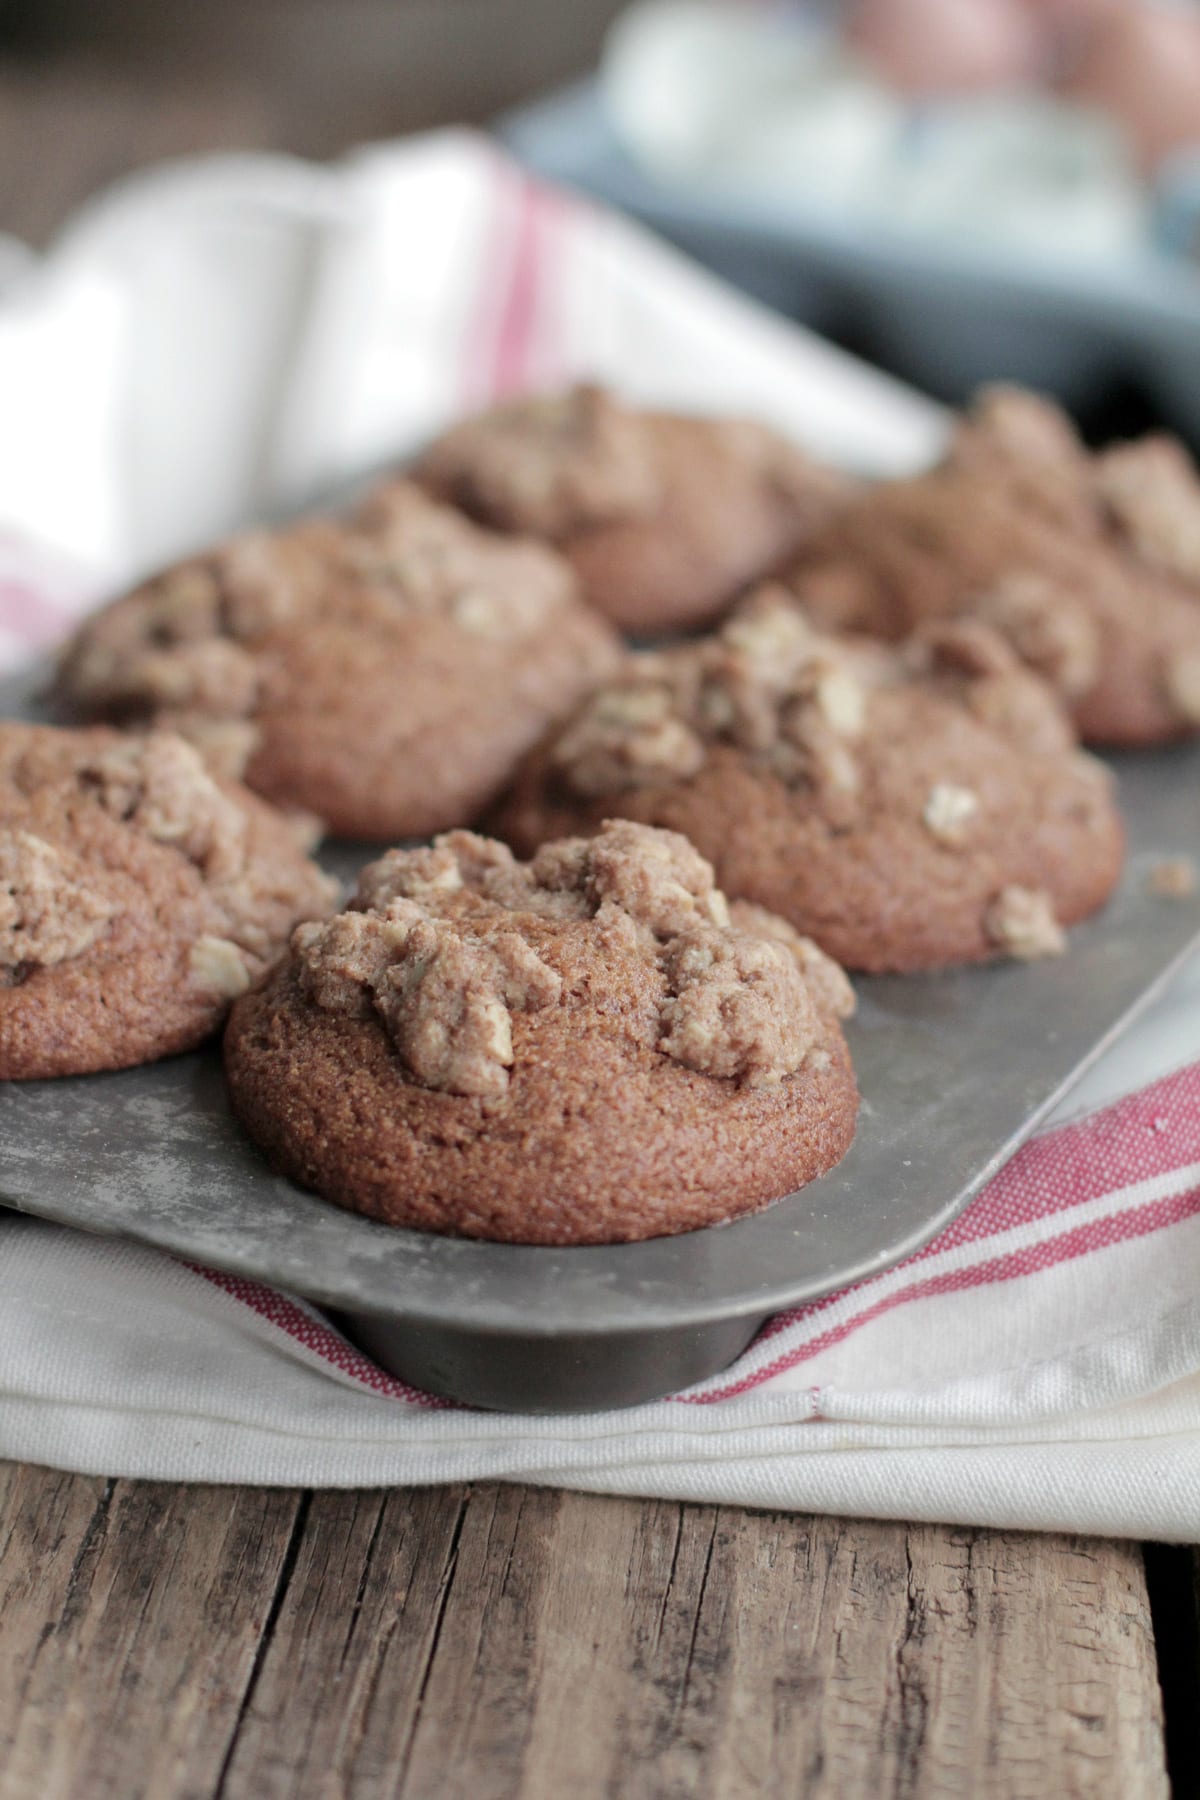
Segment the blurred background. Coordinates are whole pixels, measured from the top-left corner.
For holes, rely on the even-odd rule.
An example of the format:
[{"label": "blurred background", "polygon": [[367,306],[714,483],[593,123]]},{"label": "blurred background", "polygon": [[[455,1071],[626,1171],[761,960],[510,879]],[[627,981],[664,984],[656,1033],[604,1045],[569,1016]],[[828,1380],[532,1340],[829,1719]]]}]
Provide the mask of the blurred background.
[{"label": "blurred background", "polygon": [[100,183],[154,158],[220,148],[275,148],[325,158],[352,144],[456,121],[481,122],[596,65],[607,26],[621,9],[619,0],[200,0],[0,0],[0,228],[43,243],[76,202]]},{"label": "blurred background", "polygon": [[0,0],[0,228],[43,246],[86,194],[147,161],[215,149],[270,148],[327,158],[354,144],[458,121],[493,123],[529,165],[633,212],[759,297],[945,399],[958,401],[981,379],[1016,377],[1058,392],[1092,435],[1123,434],[1165,421],[1200,448],[1200,13],[1191,0],[733,0],[311,0]]}]

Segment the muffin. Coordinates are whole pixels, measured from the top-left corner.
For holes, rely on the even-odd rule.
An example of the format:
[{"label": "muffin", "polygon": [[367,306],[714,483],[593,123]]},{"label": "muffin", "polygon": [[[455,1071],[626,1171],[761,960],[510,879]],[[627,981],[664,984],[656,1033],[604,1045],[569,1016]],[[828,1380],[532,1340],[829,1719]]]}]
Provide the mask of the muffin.
[{"label": "muffin", "polygon": [[571,563],[591,604],[628,633],[645,638],[700,627],[716,619],[744,588],[786,560],[852,490],[848,479],[821,467],[769,428],[743,420],[700,418],[633,409],[595,386],[580,386],[558,396],[521,399],[455,427],[433,444],[415,470],[417,480],[492,528],[527,533],[554,544]]},{"label": "muffin", "polygon": [[944,464],[924,477],[877,486],[838,513],[806,544],[785,577],[815,621],[835,630],[865,631],[896,640],[928,618],[979,618],[1003,634],[1027,663],[1053,684],[1070,707],[1085,741],[1114,746],[1152,745],[1200,730],[1200,482],[1182,446],[1164,437],[1149,438],[1092,454],[1082,445],[1067,418],[1051,403],[1017,389],[987,389],[958,430]]},{"label": "muffin", "polygon": [[404,481],[389,482],[345,520],[311,520],[274,533],[251,533],[166,571],[86,621],[61,660],[56,692],[59,703],[76,717],[169,726],[195,742],[213,764],[277,804],[307,809],[339,835],[386,841],[468,822],[501,790],[520,756],[617,662],[618,645],[609,627],[583,604],[570,568],[544,545],[489,534]]},{"label": "muffin", "polygon": [[192,1048],[221,1026],[230,1005],[286,946],[294,925],[326,915],[336,899],[336,886],[306,857],[290,823],[238,785],[211,777],[194,748],[169,732],[125,736],[102,728],[78,731],[4,722],[0,727],[0,1079],[26,1079],[123,1068]]},{"label": "muffin", "polygon": [[830,1169],[850,1145],[858,1097],[840,1022],[853,1000],[843,972],[784,923],[753,908],[728,908],[704,859],[680,836],[624,822],[603,824],[591,839],[549,843],[526,865],[500,844],[462,831],[438,839],[431,848],[391,852],[364,870],[349,911],[294,933],[290,955],[234,1008],[224,1044],[229,1087],[238,1117],[278,1170],[337,1204],[395,1226],[524,1244],[595,1244],[637,1240],[718,1223],[762,1207]]},{"label": "muffin", "polygon": [[742,604],[716,635],[638,657],[529,757],[491,826],[523,854],[567,832],[588,832],[615,815],[684,833],[713,864],[723,891],[781,915],[848,968],[906,972],[1007,955],[1032,959],[1064,948],[1063,928],[1101,906],[1122,868],[1123,838],[1106,769],[1076,749],[1071,727],[1054,694],[995,633],[974,622],[942,623],[901,648],[819,634],[783,589],[765,587]]}]

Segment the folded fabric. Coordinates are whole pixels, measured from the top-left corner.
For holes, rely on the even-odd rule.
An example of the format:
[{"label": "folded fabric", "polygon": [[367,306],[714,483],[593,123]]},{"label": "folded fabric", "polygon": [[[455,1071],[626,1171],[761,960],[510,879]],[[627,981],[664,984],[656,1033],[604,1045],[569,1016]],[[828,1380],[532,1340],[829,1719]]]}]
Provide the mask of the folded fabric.
[{"label": "folded fabric", "polygon": [[330,169],[278,157],[219,157],[139,174],[89,206],[41,262],[0,271],[0,384],[6,411],[0,442],[0,525],[78,559],[104,581],[125,580],[238,524],[330,493],[365,469],[406,452],[457,415],[503,394],[581,376],[612,381],[633,398],[766,418],[830,459],[884,472],[926,462],[944,430],[940,408],[723,287],[633,225],[532,182],[478,135],[449,132],[363,152]]},{"label": "folded fabric", "polygon": [[[340,1486],[504,1477],[600,1490],[884,1516],[1190,1538],[1200,1530],[1200,973],[1193,966],[946,1233],[903,1265],[775,1319],[733,1368],[681,1396],[626,1412],[551,1419],[482,1414],[417,1394],[369,1362],[303,1301],[132,1245],[90,1238],[14,1214],[0,1214],[0,1454],[106,1475]],[[0,659],[10,663],[53,640],[106,587],[235,525],[326,492],[415,443],[458,411],[520,387],[593,374],[643,399],[764,415],[818,452],[859,467],[897,472],[928,460],[944,431],[939,410],[734,295],[628,224],[533,186],[480,139],[448,133],[319,170],[277,159],[227,159],[146,176],[90,209],[42,265],[19,264],[0,296],[0,379],[8,401],[0,458]]]}]

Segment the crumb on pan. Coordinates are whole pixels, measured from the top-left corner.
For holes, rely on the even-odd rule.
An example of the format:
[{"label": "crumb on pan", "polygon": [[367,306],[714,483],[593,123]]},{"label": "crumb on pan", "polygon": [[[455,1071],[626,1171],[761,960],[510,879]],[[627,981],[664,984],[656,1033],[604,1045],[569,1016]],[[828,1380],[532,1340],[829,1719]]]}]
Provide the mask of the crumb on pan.
[{"label": "crumb on pan", "polygon": [[1190,857],[1174,857],[1159,860],[1152,865],[1147,884],[1150,893],[1157,897],[1176,899],[1188,898],[1197,891],[1198,879],[1196,864]]},{"label": "crumb on pan", "polygon": [[988,935],[997,948],[1016,960],[1029,961],[1063,954],[1066,948],[1065,934],[1055,915],[1052,896],[1045,891],[1012,884],[1003,888],[988,907],[984,922]]}]

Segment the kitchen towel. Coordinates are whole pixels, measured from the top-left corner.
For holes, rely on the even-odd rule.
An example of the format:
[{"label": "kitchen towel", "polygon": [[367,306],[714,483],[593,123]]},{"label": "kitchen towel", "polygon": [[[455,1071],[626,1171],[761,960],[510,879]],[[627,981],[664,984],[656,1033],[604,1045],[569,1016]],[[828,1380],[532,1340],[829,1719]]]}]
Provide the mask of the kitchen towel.
[{"label": "kitchen towel", "polygon": [[[103,1475],[336,1486],[510,1478],[615,1492],[893,1517],[1197,1539],[1200,1535],[1200,969],[1190,969],[951,1227],[902,1265],[774,1319],[732,1369],[670,1400],[611,1414],[546,1419],[484,1414],[419,1395],[372,1364],[303,1301],[242,1280],[12,1214],[0,1217],[0,1454]],[[523,387],[594,375],[648,401],[765,415],[819,453],[868,471],[899,472],[929,461],[945,428],[937,408],[731,293],[629,224],[529,182],[479,137],[449,133],[366,151],[329,170],[273,158],[224,158],[143,175],[92,206],[42,261],[8,254],[0,264],[0,660],[11,663],[52,641],[83,608],[154,563],[235,526],[336,491],[464,409]]]}]

